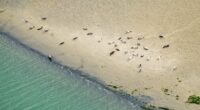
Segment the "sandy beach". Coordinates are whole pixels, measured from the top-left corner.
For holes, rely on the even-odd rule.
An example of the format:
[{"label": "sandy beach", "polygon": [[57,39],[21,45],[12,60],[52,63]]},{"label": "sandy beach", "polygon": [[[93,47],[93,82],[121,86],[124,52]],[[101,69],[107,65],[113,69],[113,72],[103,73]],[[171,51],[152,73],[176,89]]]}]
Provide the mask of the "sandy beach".
[{"label": "sandy beach", "polygon": [[200,56],[200,12],[200,0],[194,0],[187,1],[179,0],[156,0],[152,1],[148,0],[97,0],[93,1],[87,0],[83,1],[79,0],[54,0],[48,1],[32,0],[28,1],[24,0],[17,1],[9,0],[0,0],[0,31],[11,35],[24,44],[48,56],[51,56],[52,60],[79,70],[84,72],[90,76],[98,79],[107,85],[115,85],[114,89],[123,91],[134,96],[141,97],[149,97],[148,103],[155,106],[160,106],[170,108],[176,110],[198,110],[200,106],[186,103],[187,99],[190,95],[200,95]]}]

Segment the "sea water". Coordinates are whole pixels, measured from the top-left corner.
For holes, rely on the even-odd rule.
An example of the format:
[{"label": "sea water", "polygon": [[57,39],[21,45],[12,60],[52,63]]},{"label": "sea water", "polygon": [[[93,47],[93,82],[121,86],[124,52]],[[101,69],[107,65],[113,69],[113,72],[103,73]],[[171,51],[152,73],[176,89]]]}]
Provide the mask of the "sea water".
[{"label": "sea water", "polygon": [[62,69],[57,65],[50,62],[44,57],[30,50],[8,38],[5,34],[0,34],[0,110],[141,110],[138,106],[134,105],[128,101],[111,92],[107,90],[101,86],[90,81],[83,77],[77,75],[68,69]]}]

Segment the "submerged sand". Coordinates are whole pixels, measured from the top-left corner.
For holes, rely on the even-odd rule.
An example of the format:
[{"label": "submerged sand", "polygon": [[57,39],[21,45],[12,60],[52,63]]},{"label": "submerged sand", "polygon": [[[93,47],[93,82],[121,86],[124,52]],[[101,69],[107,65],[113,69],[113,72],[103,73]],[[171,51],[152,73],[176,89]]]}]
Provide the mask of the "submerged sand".
[{"label": "submerged sand", "polygon": [[122,90],[132,95],[142,97],[148,95],[151,99],[149,103],[156,106],[163,106],[178,110],[198,110],[200,106],[186,103],[188,96],[195,94],[200,96],[200,56],[200,12],[200,0],[194,0],[187,1],[179,0],[156,0],[152,1],[146,0],[97,0],[93,1],[87,0],[54,0],[48,1],[32,0],[28,1],[24,0],[17,1],[9,0],[2,0],[0,3],[0,28],[1,32],[7,32],[26,45],[46,55],[52,55],[53,59],[65,65],[78,69],[87,73],[91,76],[99,79],[109,85],[114,85],[118,87],[117,90]]}]

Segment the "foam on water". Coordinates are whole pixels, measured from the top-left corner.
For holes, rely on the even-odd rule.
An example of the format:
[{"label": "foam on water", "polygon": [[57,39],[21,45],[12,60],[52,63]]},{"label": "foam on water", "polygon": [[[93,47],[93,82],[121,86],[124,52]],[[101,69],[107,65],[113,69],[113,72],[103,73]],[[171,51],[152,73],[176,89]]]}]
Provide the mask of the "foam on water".
[{"label": "foam on water", "polygon": [[113,93],[106,90],[97,84],[92,83],[84,78],[82,78],[75,74],[69,74],[72,72],[69,70],[63,70],[54,64],[50,63],[48,60],[16,43],[11,40],[6,38],[6,36],[0,34],[0,110],[34,110],[38,109],[43,110],[140,110],[140,107],[134,105],[130,103],[130,102],[119,97]]}]

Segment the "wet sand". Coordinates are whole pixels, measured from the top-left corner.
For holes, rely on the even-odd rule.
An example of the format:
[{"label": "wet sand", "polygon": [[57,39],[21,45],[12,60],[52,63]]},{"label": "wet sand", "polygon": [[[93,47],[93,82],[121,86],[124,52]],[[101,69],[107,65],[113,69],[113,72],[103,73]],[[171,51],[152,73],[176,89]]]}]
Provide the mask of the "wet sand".
[{"label": "wet sand", "polygon": [[144,0],[140,1],[132,0],[134,1],[126,0],[122,1],[118,0],[112,1],[75,1],[53,0],[50,2],[37,0],[26,2],[22,0],[18,2],[9,1],[1,1],[0,8],[0,28],[2,32],[9,33],[24,44],[36,50],[41,52],[47,56],[52,56],[52,60],[57,61],[64,65],[83,71],[93,77],[97,78],[109,85],[115,85],[115,89],[124,91],[134,96],[142,97],[143,95],[151,97],[150,104],[157,106],[164,106],[178,110],[198,110],[199,106],[186,103],[188,96],[195,94],[200,96],[200,77],[199,70],[200,60],[199,56],[200,40],[200,5],[200,1],[196,0],[186,1],[179,0],[173,1],[150,1]]}]

